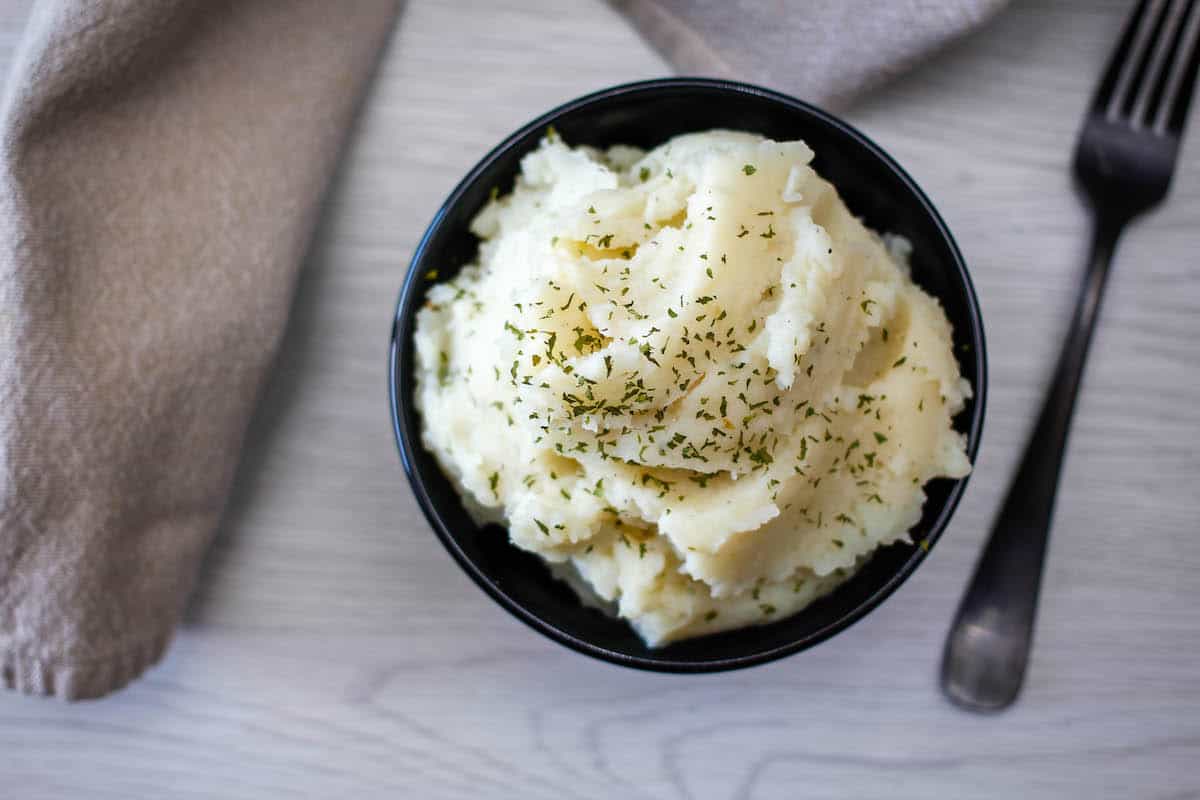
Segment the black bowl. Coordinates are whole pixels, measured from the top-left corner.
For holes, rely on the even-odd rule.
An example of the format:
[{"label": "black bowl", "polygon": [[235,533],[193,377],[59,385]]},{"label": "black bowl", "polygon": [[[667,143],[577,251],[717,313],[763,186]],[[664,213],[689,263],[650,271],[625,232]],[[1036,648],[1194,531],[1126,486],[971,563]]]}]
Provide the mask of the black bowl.
[{"label": "black bowl", "polygon": [[473,259],[478,245],[467,226],[494,188],[510,191],[522,156],[536,147],[549,124],[571,145],[631,144],[649,149],[678,134],[718,128],[741,129],[776,139],[804,139],[816,153],[814,168],[837,187],[849,208],[875,230],[903,234],[913,243],[912,271],[917,283],[940,300],[954,328],[954,343],[962,372],[976,392],[955,423],[968,436],[968,453],[973,463],[981,436],[986,394],[986,354],[980,311],[962,256],[939,214],[911,178],[879,147],[848,124],[800,100],[751,85],[708,79],[661,79],[615,87],[574,100],[530,122],[486,155],[452,192],[434,218],[416,250],[398,302],[390,349],[390,400],[395,433],[401,457],[418,502],[444,546],[480,587],[512,614],[550,638],[580,652],[621,665],[668,672],[716,671],[758,664],[808,648],[847,627],[882,602],[914,571],[946,526],[965,489],[966,479],[930,482],[923,517],[911,534],[919,546],[899,544],[881,548],[851,580],[801,612],[772,624],[724,632],[652,649],[643,644],[628,624],[583,606],[567,586],[552,577],[539,558],[510,545],[505,531],[493,526],[480,530],[465,511],[457,494],[420,441],[420,423],[414,408],[413,322],[430,283],[424,275],[436,267],[442,280]]}]

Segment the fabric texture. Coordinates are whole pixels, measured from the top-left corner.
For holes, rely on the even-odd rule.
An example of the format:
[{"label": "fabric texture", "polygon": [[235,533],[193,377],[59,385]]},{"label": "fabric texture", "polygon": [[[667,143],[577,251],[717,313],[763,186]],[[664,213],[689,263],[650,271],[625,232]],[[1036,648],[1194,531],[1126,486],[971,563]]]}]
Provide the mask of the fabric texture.
[{"label": "fabric texture", "polygon": [[281,336],[295,281],[327,181],[380,47],[393,26],[395,0],[153,0],[43,0],[35,8],[13,70],[0,120],[0,678],[7,687],[71,699],[97,696],[121,687],[160,657],[183,608],[224,503],[250,413]]},{"label": "fabric texture", "polygon": [[853,98],[901,73],[950,42],[981,25],[1009,2],[1000,0],[611,0],[613,5],[630,16],[645,38],[664,54],[680,72],[757,82],[835,110],[845,107]]},{"label": "fabric texture", "polygon": [[[250,414],[281,337],[298,269],[354,110],[398,10],[396,0],[40,0],[33,13],[0,110],[0,683],[16,690],[71,699],[96,697],[122,687],[161,657],[183,609],[225,502]],[[615,3],[680,70],[762,82],[819,102],[840,105],[990,16],[1005,0],[808,0],[619,0]]]}]

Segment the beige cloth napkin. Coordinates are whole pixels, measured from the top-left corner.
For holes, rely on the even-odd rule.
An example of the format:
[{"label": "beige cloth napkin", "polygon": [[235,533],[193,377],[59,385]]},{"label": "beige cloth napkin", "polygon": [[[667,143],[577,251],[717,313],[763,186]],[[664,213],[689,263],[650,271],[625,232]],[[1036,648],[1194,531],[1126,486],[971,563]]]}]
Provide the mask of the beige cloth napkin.
[{"label": "beige cloth napkin", "polygon": [[851,99],[899,74],[957,38],[979,26],[1007,4],[1009,0],[609,0],[637,24],[646,38],[666,55],[680,71],[757,82],[834,109],[845,107]]},{"label": "beige cloth napkin", "polygon": [[122,686],[159,658],[179,617],[226,498],[248,419],[283,329],[297,272],[331,171],[380,47],[392,28],[395,0],[44,0],[36,6],[11,78],[0,127],[0,672],[7,687],[73,699],[97,696]]},{"label": "beige cloth napkin", "polygon": [[[279,342],[297,273],[327,182],[373,63],[393,23],[397,0],[40,0],[27,31],[0,114],[0,682],[9,688],[71,699],[99,696],[127,684],[161,656],[191,590],[201,558],[220,517],[252,407]],[[983,19],[1001,0],[919,2],[699,0],[631,0],[619,4],[683,70],[759,80],[816,100],[842,100]]]}]

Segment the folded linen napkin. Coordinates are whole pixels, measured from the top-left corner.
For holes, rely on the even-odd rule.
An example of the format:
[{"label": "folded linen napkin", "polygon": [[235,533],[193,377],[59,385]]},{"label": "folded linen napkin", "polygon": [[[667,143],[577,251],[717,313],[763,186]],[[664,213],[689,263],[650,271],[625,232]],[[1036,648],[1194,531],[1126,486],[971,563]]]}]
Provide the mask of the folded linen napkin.
[{"label": "folded linen napkin", "polygon": [[[73,699],[101,696],[125,685],[160,657],[183,608],[224,503],[252,407],[278,344],[299,267],[330,173],[377,53],[392,24],[398,0],[41,0],[34,10],[0,113],[0,683],[12,689]],[[842,100],[982,19],[1003,0],[875,3],[864,0],[813,0],[805,4],[669,0],[618,3],[682,69],[764,81],[818,100]]]},{"label": "folded linen napkin", "polygon": [[223,506],[250,412],[283,329],[298,267],[358,98],[393,22],[395,0],[240,0],[46,0],[36,5],[13,71],[0,123],[0,675],[6,687],[74,699],[97,696],[121,687],[159,658],[184,605]]},{"label": "folded linen napkin", "polygon": [[985,22],[1007,4],[1009,0],[609,0],[636,23],[648,41],[664,53],[680,71],[738,79],[763,84],[834,109],[845,107],[851,99],[912,67],[922,59]]}]

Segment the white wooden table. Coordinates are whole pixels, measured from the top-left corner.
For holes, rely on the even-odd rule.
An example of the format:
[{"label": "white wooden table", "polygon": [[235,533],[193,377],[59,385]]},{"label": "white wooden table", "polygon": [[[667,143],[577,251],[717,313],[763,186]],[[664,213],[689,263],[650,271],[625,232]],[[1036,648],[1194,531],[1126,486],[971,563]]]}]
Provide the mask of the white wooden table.
[{"label": "white wooden table", "polygon": [[[1084,256],[1087,223],[1065,169],[1081,114],[1129,2],[1019,0],[989,28],[858,107],[848,116],[903,162],[939,205],[968,257],[985,312],[991,364],[991,401],[978,470],[952,527],[924,566],[890,601],[855,627],[810,652],[749,671],[705,676],[650,675],[599,663],[565,650],[510,618],[469,582],[434,538],[410,495],[393,446],[386,404],[385,355],[392,305],[410,253],[436,207],[466,168],[509,131],[553,104],[605,85],[668,73],[668,68],[609,7],[595,0],[412,0],[402,15],[306,268],[279,366],[256,421],[231,506],[185,623],[166,661],[124,692],[100,702],[75,705],[0,695],[0,798],[329,797],[491,798],[1046,797],[1182,798],[1200,796],[1200,223],[1200,122],[1195,120],[1170,202],[1131,230],[1121,247],[1076,421],[1061,491],[1033,663],[1020,704],[1000,717],[971,716],[949,706],[935,685],[942,640],[1050,370]],[[9,60],[30,0],[0,3],[0,60]]]}]

